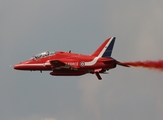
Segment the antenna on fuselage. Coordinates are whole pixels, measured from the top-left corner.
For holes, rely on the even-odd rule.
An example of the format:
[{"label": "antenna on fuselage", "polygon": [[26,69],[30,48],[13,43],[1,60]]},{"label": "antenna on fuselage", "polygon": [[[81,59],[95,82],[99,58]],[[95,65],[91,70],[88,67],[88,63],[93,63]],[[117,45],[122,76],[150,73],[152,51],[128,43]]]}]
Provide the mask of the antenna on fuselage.
[{"label": "antenna on fuselage", "polygon": [[69,50],[69,53],[71,53],[71,50]]}]

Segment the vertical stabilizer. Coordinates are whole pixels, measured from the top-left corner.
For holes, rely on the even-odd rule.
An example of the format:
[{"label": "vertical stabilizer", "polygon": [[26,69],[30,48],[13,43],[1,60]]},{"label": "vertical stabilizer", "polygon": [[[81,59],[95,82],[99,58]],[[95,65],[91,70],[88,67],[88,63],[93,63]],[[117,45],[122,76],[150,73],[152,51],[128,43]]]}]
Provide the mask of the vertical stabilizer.
[{"label": "vertical stabilizer", "polygon": [[98,57],[96,56],[100,57],[104,57],[109,58],[111,55],[113,49],[114,43],[116,38],[114,37],[110,37],[112,38],[108,38],[95,52],[90,56],[94,56]]}]

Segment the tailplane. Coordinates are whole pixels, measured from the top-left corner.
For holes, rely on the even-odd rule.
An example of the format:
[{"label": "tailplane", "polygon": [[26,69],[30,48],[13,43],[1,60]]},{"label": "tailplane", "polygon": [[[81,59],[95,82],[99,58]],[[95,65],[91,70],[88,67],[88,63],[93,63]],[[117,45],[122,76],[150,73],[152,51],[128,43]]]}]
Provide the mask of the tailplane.
[{"label": "tailplane", "polygon": [[[110,58],[111,56],[115,41],[116,37],[112,37],[110,38],[109,38],[106,40],[104,42],[91,56],[93,56],[97,59],[102,57],[106,58]],[[94,72],[95,74],[99,80],[103,80],[102,79],[99,73],[105,73],[106,70],[110,70],[108,69],[105,70],[105,68],[102,72],[102,68],[98,68],[100,69],[95,69]],[[113,58],[115,66],[117,65],[117,64],[125,67],[129,67],[127,64],[123,63],[120,62],[114,59]],[[104,61],[107,62],[111,62],[109,61]]]},{"label": "tailplane", "polygon": [[[110,58],[112,53],[113,48],[115,41],[116,38],[114,37],[110,37],[112,38],[109,38],[106,40],[104,42],[91,56],[93,56],[97,58],[103,57],[108,58]],[[95,69],[94,72],[96,76],[99,80],[102,80],[101,76],[99,75],[101,74],[99,74],[102,69],[101,68],[99,69]]]}]

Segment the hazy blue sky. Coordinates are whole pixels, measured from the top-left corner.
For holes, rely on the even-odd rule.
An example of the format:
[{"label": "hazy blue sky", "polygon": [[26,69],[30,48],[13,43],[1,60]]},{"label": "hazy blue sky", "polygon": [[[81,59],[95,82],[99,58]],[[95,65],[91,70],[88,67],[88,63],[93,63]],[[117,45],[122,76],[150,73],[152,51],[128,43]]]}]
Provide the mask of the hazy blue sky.
[{"label": "hazy blue sky", "polygon": [[163,59],[163,33],[163,0],[135,0],[137,1],[126,0],[122,1],[118,0],[64,0],[0,0],[0,54],[1,58],[0,69],[0,119],[3,120],[163,120],[163,72],[139,68],[129,68],[117,67],[116,69],[110,70],[108,75],[102,75],[103,79],[102,81],[97,80],[96,76],[92,75],[88,75],[77,77],[58,77],[50,76],[48,72],[38,73],[40,72],[17,71],[8,65],[13,65],[30,58],[36,54],[48,50],[56,51],[59,50],[67,51],[71,50],[77,53],[89,54],[93,53],[102,42],[109,37],[113,36],[117,37],[112,56],[120,61],[155,60]]}]

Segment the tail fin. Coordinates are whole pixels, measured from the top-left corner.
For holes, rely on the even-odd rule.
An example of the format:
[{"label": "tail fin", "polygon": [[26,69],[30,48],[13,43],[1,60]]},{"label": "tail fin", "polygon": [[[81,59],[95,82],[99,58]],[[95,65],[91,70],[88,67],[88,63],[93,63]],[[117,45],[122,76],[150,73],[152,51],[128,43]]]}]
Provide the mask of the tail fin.
[{"label": "tail fin", "polygon": [[109,38],[95,51],[91,56],[105,57],[107,58],[111,57],[111,55],[114,44],[116,38],[114,37],[110,37],[112,38]]}]

